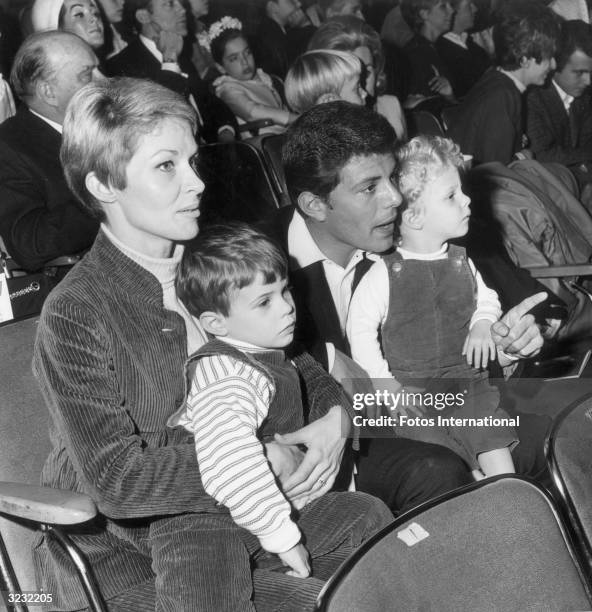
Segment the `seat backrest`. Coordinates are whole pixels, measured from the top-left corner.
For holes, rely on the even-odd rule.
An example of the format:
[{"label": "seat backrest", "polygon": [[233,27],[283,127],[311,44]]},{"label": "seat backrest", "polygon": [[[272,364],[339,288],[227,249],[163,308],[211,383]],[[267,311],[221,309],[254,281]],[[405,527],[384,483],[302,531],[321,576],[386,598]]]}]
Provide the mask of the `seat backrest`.
[{"label": "seat backrest", "polygon": [[219,143],[200,146],[198,155],[197,170],[206,186],[200,205],[201,213],[200,223],[202,226],[210,223],[231,220],[255,223],[265,218],[278,208],[280,203],[271,181],[262,153],[250,143],[242,141],[231,143]]},{"label": "seat backrest", "polygon": [[285,206],[291,203],[285,179],[284,171],[281,158],[281,151],[284,140],[284,134],[272,134],[263,136],[260,141],[262,150],[266,161],[272,173],[277,186],[280,201],[280,205]]},{"label": "seat backrest", "polygon": [[411,138],[419,135],[440,136],[444,136],[444,130],[438,118],[431,112],[424,110],[412,110],[405,113],[407,124],[409,137]]},{"label": "seat backrest", "polygon": [[586,584],[556,509],[547,494],[533,482],[513,477],[500,477],[475,483],[405,514],[358,549],[327,583],[319,598],[318,609],[333,612],[372,612],[422,610],[445,612],[493,610],[515,611],[532,610],[589,610],[591,605]]},{"label": "seat backrest", "polygon": [[556,420],[550,433],[546,449],[550,470],[564,506],[565,513],[574,530],[580,545],[580,553],[592,574],[592,400],[592,394],[565,409]]},{"label": "seat backrest", "polygon": [[443,127],[446,132],[456,123],[460,116],[462,107],[461,105],[455,105],[453,106],[448,106],[442,109],[441,114],[442,121]]},{"label": "seat backrest", "polygon": [[[0,325],[0,480],[35,484],[39,484],[42,466],[50,451],[48,428],[50,418],[42,396],[33,377],[31,365],[34,341],[38,321],[37,317]],[[0,534],[4,541],[22,589],[26,591],[36,591],[32,564],[31,549],[35,534],[31,529],[6,520],[0,516]]]}]

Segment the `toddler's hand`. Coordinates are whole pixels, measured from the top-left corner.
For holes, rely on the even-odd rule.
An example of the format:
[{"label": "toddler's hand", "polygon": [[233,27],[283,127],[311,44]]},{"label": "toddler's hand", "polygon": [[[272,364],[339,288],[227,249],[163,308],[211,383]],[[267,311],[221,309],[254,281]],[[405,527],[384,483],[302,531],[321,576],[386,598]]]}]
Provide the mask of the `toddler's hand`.
[{"label": "toddler's hand", "polygon": [[495,359],[496,355],[496,347],[491,335],[491,329],[492,323],[484,318],[475,323],[468,334],[463,347],[462,354],[465,355],[468,365],[478,368],[483,368],[487,367],[489,360]]},{"label": "toddler's hand", "polygon": [[285,552],[277,554],[283,563],[291,568],[286,574],[296,577],[305,578],[309,576],[311,571],[308,552],[303,544],[300,543]]}]

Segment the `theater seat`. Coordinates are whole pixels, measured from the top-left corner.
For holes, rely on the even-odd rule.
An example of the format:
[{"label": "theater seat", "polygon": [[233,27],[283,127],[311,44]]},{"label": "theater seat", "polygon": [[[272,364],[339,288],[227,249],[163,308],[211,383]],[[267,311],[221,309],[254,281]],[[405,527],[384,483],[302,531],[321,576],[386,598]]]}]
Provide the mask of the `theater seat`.
[{"label": "theater seat", "polygon": [[426,110],[406,110],[405,115],[407,124],[409,139],[419,135],[438,136],[444,136],[445,134],[442,124],[438,118],[432,113]]},{"label": "theater seat", "polygon": [[326,612],[401,612],[424,610],[447,612],[501,611],[505,612],[579,610],[591,610],[590,586],[577,560],[566,529],[551,498],[543,489],[533,482],[519,477],[496,477],[475,483],[422,505],[400,517],[374,537],[364,543],[327,583],[319,596],[316,609]]},{"label": "theater seat", "polygon": [[[33,377],[31,365],[37,318],[31,318],[0,325],[0,566],[0,592],[37,592],[32,559],[32,547],[41,529],[59,542],[76,563],[92,610],[106,610],[90,569],[69,539],[67,533],[69,527],[92,520],[96,514],[95,503],[86,495],[39,486],[41,470],[50,448],[48,432],[49,414]],[[46,608],[52,609],[46,592],[30,604],[46,603]],[[26,605],[17,609],[26,610]]]},{"label": "theater seat", "polygon": [[197,172],[206,185],[200,206],[201,212],[200,223],[202,227],[210,223],[232,220],[254,223],[273,213],[281,204],[262,153],[258,148],[246,141],[239,141],[232,143],[218,143],[199,146],[195,167]]}]

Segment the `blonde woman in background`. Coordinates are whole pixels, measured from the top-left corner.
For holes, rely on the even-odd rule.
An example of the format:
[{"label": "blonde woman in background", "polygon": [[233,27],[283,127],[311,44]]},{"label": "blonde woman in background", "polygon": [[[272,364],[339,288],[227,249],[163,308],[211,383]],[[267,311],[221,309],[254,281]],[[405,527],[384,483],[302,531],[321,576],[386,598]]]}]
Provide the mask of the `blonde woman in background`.
[{"label": "blonde woman in background", "polygon": [[407,126],[403,110],[397,97],[393,95],[383,95],[379,94],[384,78],[384,58],[380,36],[372,27],[357,17],[347,15],[336,17],[321,25],[312,38],[309,44],[309,49],[330,49],[350,52],[357,56],[364,65],[365,69],[365,77],[364,88],[368,95],[365,103],[384,116],[394,128],[398,139],[403,141],[407,139]]}]

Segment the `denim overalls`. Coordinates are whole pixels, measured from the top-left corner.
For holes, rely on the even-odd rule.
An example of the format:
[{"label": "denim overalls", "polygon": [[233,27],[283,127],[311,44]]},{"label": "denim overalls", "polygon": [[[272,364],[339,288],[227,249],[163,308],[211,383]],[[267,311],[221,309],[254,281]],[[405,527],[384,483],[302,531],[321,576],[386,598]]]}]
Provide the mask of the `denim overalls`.
[{"label": "denim overalls", "polygon": [[[489,384],[487,374],[467,365],[462,349],[476,305],[476,282],[469,266],[464,249],[450,244],[447,258],[431,261],[403,259],[397,251],[384,257],[389,277],[389,307],[386,320],[381,330],[381,340],[383,352],[393,376],[402,384],[421,388],[433,396],[437,393],[462,394],[463,401],[437,410],[432,406],[424,407],[426,417],[435,419],[439,417],[482,418],[489,416],[497,418],[509,418],[499,407],[499,391]],[[413,438],[446,446],[462,456],[472,469],[478,467],[476,456],[481,452],[510,446],[518,441],[513,427],[420,426],[399,428],[398,433],[401,437]]]}]

